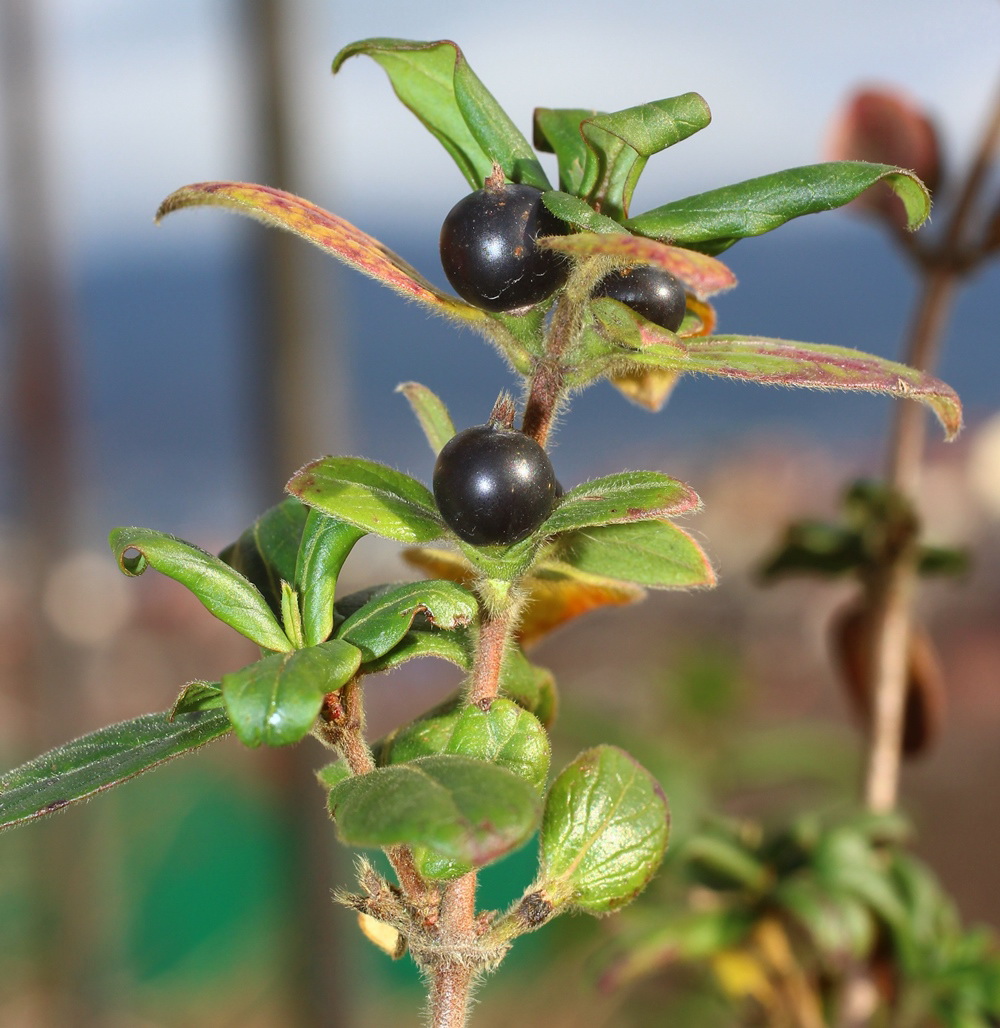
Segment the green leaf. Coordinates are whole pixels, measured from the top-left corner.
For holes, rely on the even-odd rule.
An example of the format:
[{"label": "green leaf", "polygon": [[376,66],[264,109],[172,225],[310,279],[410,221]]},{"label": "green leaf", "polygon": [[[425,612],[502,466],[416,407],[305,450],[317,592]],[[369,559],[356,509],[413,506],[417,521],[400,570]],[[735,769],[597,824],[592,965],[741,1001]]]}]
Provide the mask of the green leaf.
[{"label": "green leaf", "polygon": [[789,169],[675,201],[625,221],[626,228],[639,234],[713,253],[719,253],[740,239],[769,232],[793,218],[842,207],[879,182],[886,182],[903,201],[910,230],[918,228],[930,214],[930,198],[926,188],[916,175],[905,169],[859,161],[841,161]]},{"label": "green leaf", "polygon": [[384,465],[360,458],[346,457],[325,457],[306,465],[288,482],[287,490],[311,506],[373,534],[404,542],[428,542],[441,536],[444,532],[432,495],[426,487],[411,477]]},{"label": "green leaf", "polygon": [[596,211],[583,199],[570,193],[558,191],[548,191],[543,194],[542,200],[545,207],[555,216],[561,220],[585,231],[597,234],[622,234],[622,228],[616,221]]},{"label": "green leaf", "polygon": [[282,581],[293,582],[298,547],[309,509],[296,498],[288,497],[262,515],[239,538],[220,553],[220,559],[240,573],[259,589],[276,616],[280,611]]},{"label": "green leaf", "polygon": [[711,116],[707,103],[699,94],[693,92],[648,103],[611,114],[601,114],[584,120],[579,127],[588,147],[584,177],[580,192],[614,218],[626,217],[636,183],[649,157],[686,138],[710,124]]},{"label": "green leaf", "polygon": [[110,532],[109,541],[122,572],[131,576],[141,575],[148,565],[187,587],[212,614],[265,649],[276,651],[288,651],[291,644],[259,590],[245,578],[222,560],[193,545],[170,535],[139,527],[120,527]]},{"label": "green leaf", "polygon": [[456,433],[454,425],[445,405],[430,389],[416,382],[406,382],[398,385],[396,391],[402,392],[410,404],[427,438],[433,452],[437,454]]},{"label": "green leaf", "polygon": [[558,697],[555,681],[551,671],[530,662],[519,648],[512,648],[506,653],[500,675],[500,691],[534,716],[546,727],[550,727],[554,720],[558,709]]},{"label": "green leaf", "polygon": [[550,757],[550,747],[547,734],[538,719],[512,701],[502,697],[495,700],[487,712],[474,705],[462,704],[450,710],[422,718],[398,730],[392,737],[385,763],[400,764],[420,757],[444,753],[456,754],[496,764],[525,779],[541,790],[547,776]]},{"label": "green leaf", "polygon": [[106,727],[46,753],[0,776],[0,829],[42,817],[125,781],[176,757],[184,755],[227,733],[231,726],[223,711],[208,711],[181,714],[173,718],[167,713],[152,714]]},{"label": "green leaf", "polygon": [[788,574],[814,574],[828,576],[837,576],[866,567],[871,561],[858,531],[835,524],[812,520],[805,520],[789,525],[778,549],[761,567],[759,573],[766,581]]},{"label": "green leaf", "polygon": [[218,683],[212,683],[201,681],[194,681],[185,685],[168,714],[169,719],[173,720],[182,714],[222,708],[223,704],[221,689]]},{"label": "green leaf", "polygon": [[431,628],[412,630],[406,633],[399,643],[381,657],[364,662],[364,674],[371,674],[390,670],[410,660],[422,657],[434,657],[446,660],[466,670],[472,665],[472,646],[466,632],[459,630],[442,630]]},{"label": "green leaf", "polygon": [[333,631],[336,582],[344,562],[356,543],[364,536],[365,532],[353,525],[332,517],[315,508],[311,508],[307,517],[296,562],[293,582],[301,597],[302,625],[305,645],[311,646],[326,640]]},{"label": "green leaf", "polygon": [[875,941],[876,926],[871,914],[864,904],[849,895],[837,894],[822,886],[813,876],[798,874],[780,883],[774,893],[774,901],[791,915],[809,934],[818,950],[833,961],[835,965],[841,964],[846,956],[861,961],[870,954]]},{"label": "green leaf", "polygon": [[337,639],[291,653],[271,655],[237,672],[223,675],[221,685],[226,709],[238,737],[246,746],[255,747],[263,744],[275,746],[297,742],[309,732],[318,715],[325,695],[338,689],[354,675],[360,665],[361,655],[359,649]]},{"label": "green leaf", "polygon": [[477,600],[468,590],[454,582],[443,580],[427,580],[402,585],[376,595],[366,604],[347,618],[340,626],[337,633],[339,638],[360,648],[365,662],[380,658],[404,638],[418,613],[425,615],[432,625],[445,629],[462,627],[471,623],[478,611]]},{"label": "green leaf", "polygon": [[333,72],[337,71],[348,58],[362,54],[372,57],[386,72],[398,97],[444,146],[474,189],[482,188],[495,160],[509,180],[543,189],[549,188],[549,183],[533,151],[515,125],[471,69],[457,44],[446,40],[426,42],[386,38],[371,38],[351,44],[340,51],[333,61]]},{"label": "green leaf", "polygon": [[[562,195],[576,197],[583,192],[584,175],[590,153],[581,131],[581,124],[585,119],[597,116],[600,112],[587,109],[562,109],[536,108],[534,112],[534,145],[537,150],[556,154],[558,163],[560,190],[564,191]],[[613,222],[613,232],[618,230],[617,224]]]},{"label": "green leaf", "polygon": [[345,220],[304,199],[271,187],[239,182],[202,182],[185,186],[171,194],[163,201],[156,215],[157,222],[173,211],[195,206],[214,206],[242,213],[266,225],[288,231],[343,261],[362,273],[377,280],[407,298],[418,302],[435,312],[458,322],[482,328],[491,322],[487,313],[437,288],[405,261],[381,243]]},{"label": "green leaf", "polygon": [[702,548],[689,534],[674,524],[664,521],[648,521],[629,524],[604,526],[577,531],[562,538],[557,553],[559,560],[585,572],[653,588],[680,588],[707,587],[715,584],[714,572]]},{"label": "green leaf", "polygon": [[767,867],[753,854],[735,840],[715,834],[701,833],[690,838],[684,846],[683,857],[699,880],[706,883],[713,889],[731,889],[737,887],[748,889],[756,893],[763,891],[770,883],[771,876]]},{"label": "green leaf", "polygon": [[663,792],[653,777],[622,749],[604,745],[584,752],[557,777],[547,797],[540,838],[540,870],[538,887],[554,907],[567,905],[598,915],[626,905],[641,892],[661,863],[669,835],[669,813]]},{"label": "green leaf", "polygon": [[696,509],[700,504],[699,497],[685,484],[653,470],[617,473],[584,483],[567,491],[554,511],[538,530],[542,534],[552,535],[587,527],[634,522],[661,518]]},{"label": "green leaf", "polygon": [[931,408],[941,423],[948,440],[953,439],[962,427],[962,407],[954,390],[934,377],[894,361],[844,347],[749,336],[718,335],[684,338],[662,336],[647,322],[640,326],[645,346],[641,351],[628,353],[628,360],[638,367],[654,367],[678,373],[704,373],[767,384],[794,387],[874,392],[922,402]]},{"label": "green leaf", "polygon": [[337,785],[351,776],[351,772],[348,766],[341,760],[337,760],[317,770],[316,776],[322,788],[329,791]]},{"label": "green leaf", "polygon": [[525,780],[504,769],[488,763],[454,755],[438,755],[379,769],[341,782],[330,793],[330,807],[340,839],[347,844],[366,847],[382,847],[400,844],[424,846],[445,859],[460,861],[478,867],[490,863],[529,840],[537,824],[540,804],[535,788]]}]

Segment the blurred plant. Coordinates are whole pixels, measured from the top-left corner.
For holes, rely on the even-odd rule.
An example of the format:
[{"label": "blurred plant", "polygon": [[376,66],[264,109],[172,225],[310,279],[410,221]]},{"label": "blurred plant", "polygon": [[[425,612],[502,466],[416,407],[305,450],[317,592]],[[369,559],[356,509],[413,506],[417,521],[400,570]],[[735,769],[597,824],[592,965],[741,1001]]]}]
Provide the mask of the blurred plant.
[{"label": "blurred plant", "polygon": [[846,988],[860,965],[869,968],[878,1012],[870,1023],[903,1026],[940,1025],[989,1028],[1000,1015],[1000,951],[989,932],[963,930],[952,903],[928,869],[904,849],[909,829],[898,815],[857,814],[832,821],[809,814],[785,828],[769,832],[754,822],[717,819],[688,839],[670,859],[677,885],[670,910],[653,915],[649,906],[632,918],[629,930],[604,955],[600,980],[601,989],[614,990],[679,962],[704,965],[739,1023],[806,1027],[854,1023],[845,1007],[852,993]]},{"label": "blurred plant", "polygon": [[[647,588],[710,587],[715,577],[700,544],[670,520],[700,502],[691,488],[657,471],[620,472],[562,491],[544,448],[555,417],[572,393],[607,377],[629,398],[656,410],[684,372],[700,372],[782,385],[867,390],[920,399],[933,408],[950,438],[960,429],[960,405],[948,386],[900,364],[839,347],[712,333],[716,319],[708,298],[736,282],[716,256],[740,239],[770,231],[794,217],[842,206],[883,182],[902,200],[911,229],[929,214],[929,193],[914,174],[895,165],[845,161],[779,172],[630,215],[632,190],[648,158],[707,126],[711,116],[703,98],[690,93],[618,112],[538,109],[535,116],[535,145],[557,155],[560,189],[553,189],[528,143],[451,43],[374,39],[347,46],[333,64],[367,54],[385,69],[398,96],[445,146],[474,190],[446,219],[441,258],[461,300],[441,291],[375,239],[309,202],[272,188],[241,183],[200,182],[167,197],[159,214],[201,204],[232,208],[304,238],[436,313],[480,331],[500,351],[522,383],[525,399],[520,432],[514,402],[502,392],[486,424],[457,433],[443,401],[421,384],[402,386],[437,458],[433,493],[410,476],[362,458],[326,457],[303,467],[287,485],[290,497],[264,515],[218,558],[163,532],[131,527],[112,531],[110,543],[123,573],[138,576],[150,566],[189,588],[212,614],[261,646],[262,658],[215,681],[187,684],[170,711],[111,726],[45,755],[0,777],[0,827],[50,813],[232,732],[248,747],[289,745],[312,735],[337,755],[319,774],[340,839],[348,845],[383,850],[396,876],[393,883],[360,858],[357,891],[337,898],[357,912],[363,932],[393,957],[409,952],[426,977],[433,1025],[464,1025],[472,984],[501,961],[514,939],[573,909],[600,916],[629,903],[654,875],[667,845],[667,802],[654,777],[623,749],[602,743],[587,749],[549,782],[549,728],[556,709],[554,678],[525,657],[523,645],[590,608],[636,601]],[[468,672],[463,692],[371,745],[365,736],[364,678],[424,655],[446,659]],[[337,593],[339,570],[366,533],[421,547],[443,539],[449,549],[419,550],[412,559],[438,577],[427,581],[377,585],[345,597]],[[506,912],[476,911],[477,871],[527,842],[539,831],[538,876]]]}]

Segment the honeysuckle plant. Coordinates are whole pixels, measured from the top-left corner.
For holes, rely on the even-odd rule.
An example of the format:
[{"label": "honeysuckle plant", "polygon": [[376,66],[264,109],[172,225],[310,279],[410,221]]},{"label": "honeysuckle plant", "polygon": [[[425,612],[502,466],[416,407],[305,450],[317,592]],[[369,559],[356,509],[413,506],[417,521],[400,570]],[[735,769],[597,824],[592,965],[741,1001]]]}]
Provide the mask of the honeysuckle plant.
[{"label": "honeysuckle plant", "polygon": [[[555,230],[516,244],[559,263],[549,295],[497,310],[443,292],[375,239],[333,214],[276,188],[237,182],[202,182],[179,189],[164,200],[158,218],[185,207],[224,206],[298,235],[435,313],[476,330],[501,352],[523,393],[522,411],[503,393],[474,439],[503,445],[502,459],[467,449],[442,400],[424,384],[400,386],[439,461],[433,489],[400,471],[360,457],[326,456],[293,474],[285,501],[268,511],[218,557],[158,530],[130,527],[111,532],[111,547],[123,573],[135,576],[150,567],[188,587],[211,613],[260,646],[260,659],[213,682],[187,683],[168,711],[111,726],[53,751],[0,777],[0,825],[31,821],[232,733],[244,746],[285,746],[313,736],[331,756],[318,773],[338,837],[347,845],[386,853],[395,882],[359,857],[357,890],[337,897],[356,912],[364,933],[394,957],[410,953],[427,980],[432,1024],[462,1026],[474,982],[499,963],[516,938],[571,910],[602,916],[634,900],[658,869],[669,839],[668,799],[652,776],[623,750],[599,741],[551,777],[549,731],[557,708],[554,677],[525,654],[539,637],[592,608],[635,603],[650,589],[699,589],[714,585],[714,571],[699,542],[674,520],[700,505],[692,488],[658,471],[624,471],[563,489],[544,466],[552,421],[573,393],[606,378],[629,399],[656,411],[685,373],[702,373],[779,385],[871,391],[920,400],[934,410],[950,439],[961,427],[960,403],[947,385],[903,365],[843,347],[716,332],[711,297],[735,285],[735,276],[717,256],[739,240],[773,230],[793,218],[843,206],[877,183],[887,183],[902,201],[910,229],[929,216],[928,192],[912,171],[848,160],[783,171],[633,213],[634,187],[647,159],[709,125],[707,102],[693,92],[613,113],[539,108],[534,116],[534,147],[557,156],[558,185],[551,184],[535,151],[474,73],[455,43],[370,39],[346,47],[334,60],[334,72],[353,56],[369,56],[385,70],[398,96],[452,155],[468,185],[500,209],[511,195],[538,197],[533,214]],[[365,737],[364,680],[419,657],[437,657],[463,668],[466,685],[434,709],[376,742]],[[521,467],[506,446],[512,436],[546,486],[525,528],[500,526],[485,542],[454,515],[456,478],[489,472],[518,507]],[[430,578],[340,595],[337,578],[354,545],[368,533],[404,544],[404,557]],[[508,911],[479,911],[475,903],[477,873],[538,834],[538,874]],[[606,283],[641,268],[682,289],[683,315],[672,329],[647,317]],[[457,472],[440,470],[462,443]]]}]

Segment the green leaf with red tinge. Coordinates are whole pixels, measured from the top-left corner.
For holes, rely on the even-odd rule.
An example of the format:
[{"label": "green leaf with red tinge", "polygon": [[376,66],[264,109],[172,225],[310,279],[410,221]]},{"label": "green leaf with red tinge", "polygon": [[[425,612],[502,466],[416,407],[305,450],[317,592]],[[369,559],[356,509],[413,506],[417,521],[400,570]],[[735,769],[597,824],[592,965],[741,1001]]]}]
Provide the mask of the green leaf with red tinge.
[{"label": "green leaf with red tinge", "polygon": [[567,492],[554,511],[539,529],[539,533],[552,535],[586,527],[658,519],[698,508],[699,498],[689,486],[660,472],[638,471],[618,473],[583,483]]},{"label": "green leaf with red tinge", "polygon": [[306,503],[368,532],[402,542],[428,542],[445,534],[430,490],[410,476],[381,464],[361,458],[345,457],[326,457],[308,464],[293,476],[285,488]]},{"label": "green leaf with red tinge", "polygon": [[554,566],[564,563],[587,573],[655,589],[678,589],[708,587],[715,585],[715,574],[703,549],[688,533],[670,521],[643,521],[626,524],[610,525],[579,530],[561,537],[551,559]]},{"label": "green leaf with red tinge", "polygon": [[425,847],[441,857],[479,867],[491,862],[527,842],[537,825],[540,803],[535,787],[522,778],[494,764],[450,754],[440,754],[380,769],[342,781],[330,791],[329,806],[342,842],[362,847],[384,847],[400,844]]},{"label": "green leaf with red tinge", "polygon": [[926,188],[913,172],[893,166],[856,161],[841,161],[789,169],[677,200],[624,221],[624,227],[639,234],[715,254],[724,250],[740,239],[768,232],[797,217],[842,207],[879,182],[885,182],[903,202],[908,229],[919,228],[929,215],[930,199]]},{"label": "green leaf with red tinge", "polygon": [[923,402],[931,408],[941,423],[947,439],[952,440],[962,427],[962,410],[959,398],[951,388],[934,377],[894,361],[844,347],[750,336],[720,335],[684,338],[666,337],[645,321],[639,325],[645,346],[640,350],[627,352],[627,360],[643,367],[653,367],[677,373],[704,373],[774,385],[809,388],[875,392]]},{"label": "green leaf with red tinge", "polygon": [[164,200],[156,215],[157,221],[173,211],[193,206],[217,206],[243,213],[265,224],[291,232],[407,297],[421,303],[435,312],[465,323],[481,326],[489,317],[485,312],[439,290],[401,258],[375,239],[348,222],[304,199],[271,187],[239,182],[202,182],[178,189]]},{"label": "green leaf with red tinge", "polygon": [[577,257],[604,255],[661,267],[682,281],[690,292],[702,299],[735,286],[737,279],[728,267],[713,257],[695,251],[661,243],[655,240],[626,233],[582,232],[570,235],[541,237],[541,245]]},{"label": "green leaf with red tinge", "polygon": [[371,38],[351,44],[340,51],[332,64],[335,73],[349,57],[361,55],[370,56],[385,70],[399,99],[410,109],[447,150],[474,189],[482,188],[496,161],[510,181],[547,189],[550,185],[531,147],[503,109],[471,69],[459,47],[449,40],[427,42],[388,38]]}]

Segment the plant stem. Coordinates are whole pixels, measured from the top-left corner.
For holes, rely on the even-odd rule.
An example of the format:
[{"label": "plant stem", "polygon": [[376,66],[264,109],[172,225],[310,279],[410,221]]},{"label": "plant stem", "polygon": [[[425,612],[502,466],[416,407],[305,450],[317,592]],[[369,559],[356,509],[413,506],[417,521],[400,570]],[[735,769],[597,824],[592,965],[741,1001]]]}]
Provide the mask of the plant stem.
[{"label": "plant stem", "polygon": [[450,957],[445,956],[429,973],[430,985],[429,996],[431,1028],[462,1028],[466,1025],[471,992],[476,976],[476,967],[461,953],[470,951],[476,941],[475,924],[475,901],[477,874],[472,872],[450,882],[444,890],[439,911],[439,929],[442,940],[455,955]]},{"label": "plant stem", "polygon": [[538,362],[531,380],[522,423],[522,431],[536,440],[544,448],[563,396],[566,370],[561,358],[579,332],[582,315],[581,304],[564,295],[559,300],[554,310],[545,345],[545,356]]},{"label": "plant stem", "polygon": [[492,613],[482,603],[476,653],[470,684],[469,701],[484,711],[489,710],[498,693],[500,673],[512,628],[515,609],[509,601],[501,610]]},{"label": "plant stem", "polygon": [[[916,547],[904,546],[886,563],[872,584],[873,610],[869,679],[873,684],[873,718],[864,791],[866,805],[875,812],[887,812],[895,806],[899,782],[903,724],[906,695],[912,597],[916,586]],[[958,198],[940,246],[922,255],[923,289],[910,332],[905,361],[923,372],[933,368],[961,276],[970,267],[962,258],[962,249],[970,220],[1000,142],[1000,99],[998,95],[975,157]],[[926,432],[925,414],[914,401],[904,401],[896,406],[886,479],[893,488],[912,499],[919,491]]]}]

